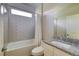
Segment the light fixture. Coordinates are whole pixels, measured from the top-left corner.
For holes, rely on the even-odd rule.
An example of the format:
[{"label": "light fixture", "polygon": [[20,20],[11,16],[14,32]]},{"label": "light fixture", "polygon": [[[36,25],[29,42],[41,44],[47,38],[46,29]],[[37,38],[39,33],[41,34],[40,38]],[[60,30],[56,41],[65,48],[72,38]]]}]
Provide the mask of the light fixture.
[{"label": "light fixture", "polygon": [[1,6],[1,14],[3,14],[7,12],[6,8],[2,5]]},{"label": "light fixture", "polygon": [[32,14],[28,12],[20,11],[19,10],[11,9],[11,13],[17,15],[29,17],[32,17]]}]

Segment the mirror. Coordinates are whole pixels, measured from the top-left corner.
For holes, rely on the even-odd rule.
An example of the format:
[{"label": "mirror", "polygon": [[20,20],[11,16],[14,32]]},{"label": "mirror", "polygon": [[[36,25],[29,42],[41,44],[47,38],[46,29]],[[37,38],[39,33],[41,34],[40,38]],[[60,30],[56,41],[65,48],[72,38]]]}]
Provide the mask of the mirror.
[{"label": "mirror", "polygon": [[[61,39],[65,41],[69,42],[73,43],[71,42],[77,42],[75,43],[79,42],[78,39],[79,41],[79,7],[78,9],[79,5],[79,4],[74,4],[76,3],[72,4],[74,3],[64,4],[60,3],[62,4],[55,4],[51,3],[53,4],[43,4],[43,40],[47,41],[45,40],[50,41],[56,39],[54,40],[58,39],[56,40],[61,40]],[[49,8],[46,8],[47,5]]]}]

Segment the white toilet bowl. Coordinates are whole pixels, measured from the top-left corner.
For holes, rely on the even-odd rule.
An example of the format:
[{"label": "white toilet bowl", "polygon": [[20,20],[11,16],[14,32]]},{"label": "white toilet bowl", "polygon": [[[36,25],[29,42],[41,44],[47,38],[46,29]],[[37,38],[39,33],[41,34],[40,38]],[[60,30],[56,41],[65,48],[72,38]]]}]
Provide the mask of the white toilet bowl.
[{"label": "white toilet bowl", "polygon": [[44,50],[42,46],[41,46],[34,48],[32,51],[32,55],[35,56],[42,56],[44,54]]}]

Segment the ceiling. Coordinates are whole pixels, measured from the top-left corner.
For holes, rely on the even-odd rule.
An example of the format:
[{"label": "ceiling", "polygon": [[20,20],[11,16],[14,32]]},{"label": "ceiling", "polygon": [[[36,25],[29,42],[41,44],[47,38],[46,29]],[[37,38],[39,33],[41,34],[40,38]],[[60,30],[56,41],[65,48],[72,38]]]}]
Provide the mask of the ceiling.
[{"label": "ceiling", "polygon": [[42,4],[40,3],[23,3],[21,4],[27,5],[31,7],[37,8]]},{"label": "ceiling", "polygon": [[[36,12],[39,13],[39,14],[42,13],[42,10],[44,13],[50,11],[51,14],[51,11],[54,12],[58,13],[59,15],[62,14],[63,15],[63,14],[66,14],[69,15],[69,14],[75,14],[75,13],[79,13],[78,11],[79,11],[79,3],[43,3],[43,6],[42,6],[42,3],[20,3],[20,4],[18,4],[21,7],[29,10],[28,11],[30,10],[30,11],[32,11],[32,8],[35,8]],[[27,6],[30,6],[30,8],[27,8]],[[22,4],[25,6],[23,7]],[[33,7],[31,8],[31,7]],[[15,4],[14,4],[15,5]],[[43,7],[43,8],[42,8]]]}]

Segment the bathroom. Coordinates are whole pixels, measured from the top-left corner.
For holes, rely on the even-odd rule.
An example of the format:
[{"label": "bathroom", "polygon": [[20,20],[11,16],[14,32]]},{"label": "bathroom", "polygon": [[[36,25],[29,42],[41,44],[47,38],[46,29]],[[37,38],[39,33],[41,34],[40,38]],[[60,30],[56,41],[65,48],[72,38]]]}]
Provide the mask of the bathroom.
[{"label": "bathroom", "polygon": [[79,49],[78,51],[79,45],[79,14],[79,3],[0,3],[0,56],[79,56]]}]

